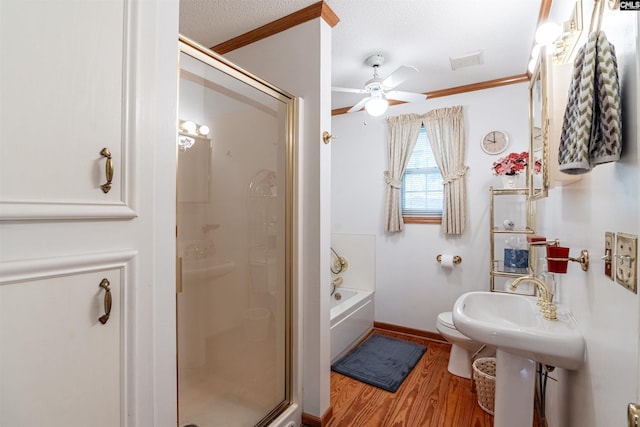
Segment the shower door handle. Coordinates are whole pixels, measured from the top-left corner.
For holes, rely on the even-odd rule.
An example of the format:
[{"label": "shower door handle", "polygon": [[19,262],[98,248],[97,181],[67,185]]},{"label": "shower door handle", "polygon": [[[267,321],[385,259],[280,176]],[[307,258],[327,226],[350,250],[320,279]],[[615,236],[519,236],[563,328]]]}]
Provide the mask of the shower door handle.
[{"label": "shower door handle", "polygon": [[176,293],[181,293],[182,291],[182,257],[177,257],[176,260]]}]

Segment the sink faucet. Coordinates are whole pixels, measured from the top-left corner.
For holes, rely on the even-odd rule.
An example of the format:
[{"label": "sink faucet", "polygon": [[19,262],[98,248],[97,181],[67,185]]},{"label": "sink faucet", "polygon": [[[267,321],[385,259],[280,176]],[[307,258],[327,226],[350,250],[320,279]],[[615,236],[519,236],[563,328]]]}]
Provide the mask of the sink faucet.
[{"label": "sink faucet", "polygon": [[557,307],[552,301],[553,295],[544,282],[533,276],[522,276],[513,281],[513,282],[510,286],[511,291],[515,291],[518,285],[523,282],[530,282],[534,284],[538,290],[539,296],[538,304],[540,305],[540,310],[546,320],[557,320],[557,314],[556,316]]}]

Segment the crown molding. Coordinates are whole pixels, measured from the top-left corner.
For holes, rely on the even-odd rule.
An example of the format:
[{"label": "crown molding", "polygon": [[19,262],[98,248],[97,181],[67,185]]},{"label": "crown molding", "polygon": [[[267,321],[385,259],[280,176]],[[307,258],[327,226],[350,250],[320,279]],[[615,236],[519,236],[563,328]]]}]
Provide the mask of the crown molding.
[{"label": "crown molding", "polygon": [[317,18],[321,18],[333,28],[340,21],[338,17],[324,1],[320,1],[284,17],[226,41],[212,47],[210,49],[221,55],[264,39],[298,25]]}]

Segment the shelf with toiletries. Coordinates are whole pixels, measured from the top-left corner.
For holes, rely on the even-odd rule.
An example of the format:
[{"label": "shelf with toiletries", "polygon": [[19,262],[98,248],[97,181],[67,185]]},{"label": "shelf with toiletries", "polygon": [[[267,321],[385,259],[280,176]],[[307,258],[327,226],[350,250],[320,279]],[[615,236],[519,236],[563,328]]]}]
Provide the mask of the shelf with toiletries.
[{"label": "shelf with toiletries", "polygon": [[[529,196],[529,188],[519,188],[507,189],[490,187],[490,290],[496,292],[506,292],[509,283],[514,279],[530,273],[529,251],[527,236],[534,234],[535,205]],[[533,289],[517,289],[525,295],[533,295]]]}]

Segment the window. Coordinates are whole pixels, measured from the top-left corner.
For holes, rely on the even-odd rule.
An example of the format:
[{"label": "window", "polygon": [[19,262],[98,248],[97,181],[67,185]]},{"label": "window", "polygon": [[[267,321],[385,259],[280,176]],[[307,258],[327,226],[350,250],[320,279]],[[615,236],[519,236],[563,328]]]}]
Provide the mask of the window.
[{"label": "window", "polygon": [[408,223],[415,222],[441,222],[443,203],[443,180],[437,165],[427,137],[426,130],[421,128],[418,138],[403,176],[402,197],[402,211],[404,222]]}]

